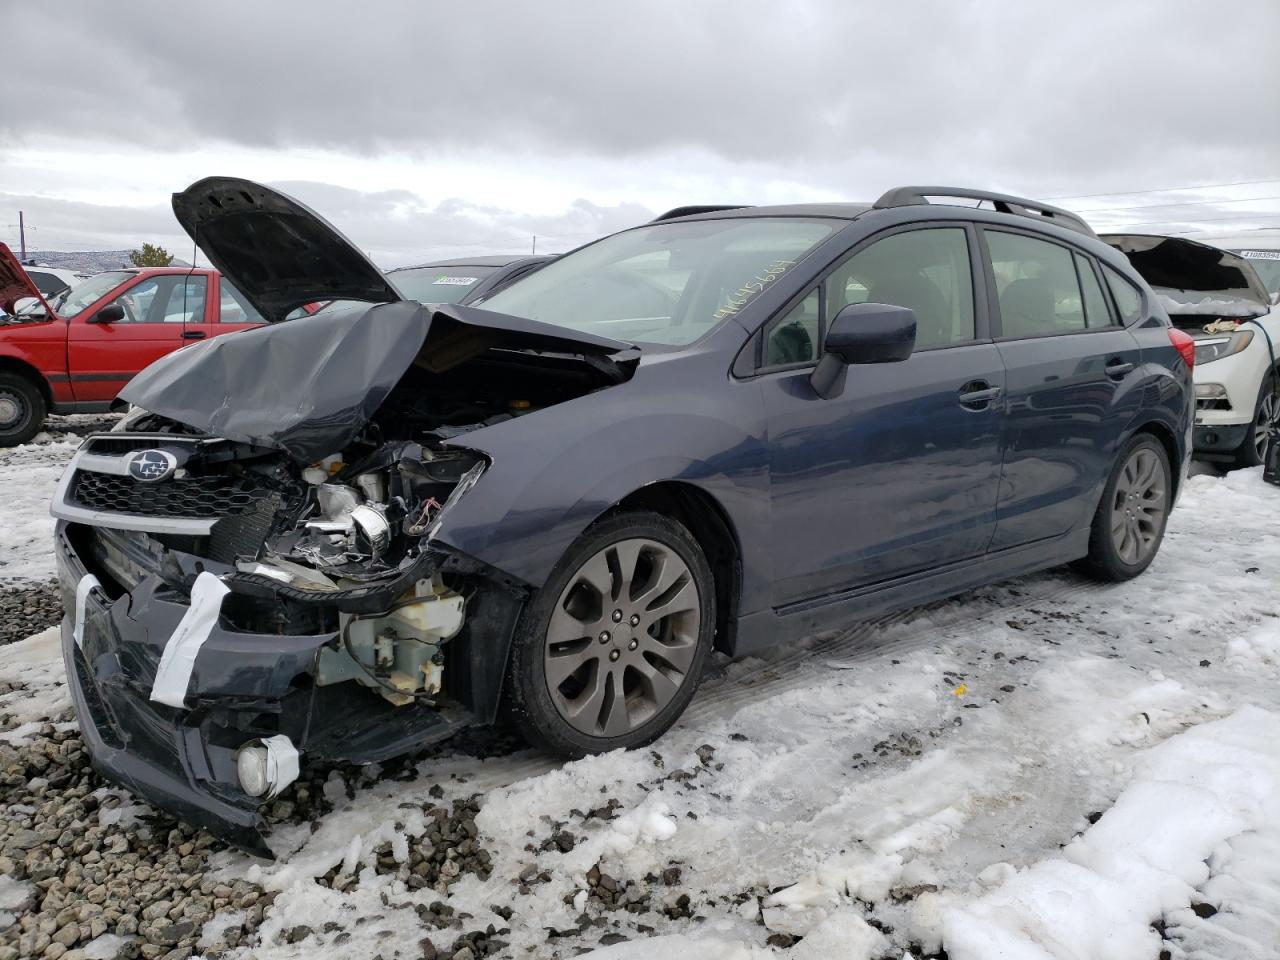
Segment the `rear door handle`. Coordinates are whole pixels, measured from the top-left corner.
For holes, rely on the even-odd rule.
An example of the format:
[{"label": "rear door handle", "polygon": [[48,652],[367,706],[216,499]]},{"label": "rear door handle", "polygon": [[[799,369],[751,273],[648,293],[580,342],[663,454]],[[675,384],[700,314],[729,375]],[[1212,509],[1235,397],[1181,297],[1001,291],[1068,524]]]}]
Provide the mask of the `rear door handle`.
[{"label": "rear door handle", "polygon": [[1106,375],[1113,379],[1120,379],[1135,369],[1135,365],[1131,362],[1126,361],[1121,358],[1118,357],[1108,360],[1104,368]]},{"label": "rear door handle", "polygon": [[202,330],[184,330],[182,333],[182,338],[192,340],[204,339],[206,335]]},{"label": "rear door handle", "polygon": [[961,389],[958,398],[960,405],[970,410],[982,410],[987,408],[992,402],[1000,397],[1002,390],[999,386],[993,386],[986,380],[976,380],[965,384]]}]

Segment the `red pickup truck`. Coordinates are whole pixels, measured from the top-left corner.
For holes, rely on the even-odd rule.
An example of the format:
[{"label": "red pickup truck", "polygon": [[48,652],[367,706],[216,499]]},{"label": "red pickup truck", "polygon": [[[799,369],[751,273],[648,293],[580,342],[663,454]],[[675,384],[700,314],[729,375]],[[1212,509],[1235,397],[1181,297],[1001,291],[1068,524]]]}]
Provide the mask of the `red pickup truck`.
[{"label": "red pickup truck", "polygon": [[[188,343],[260,324],[264,319],[233,286],[212,269],[160,268],[125,269],[97,274],[47,302],[7,246],[0,244],[0,349],[0,447],[26,442],[40,430],[46,414],[108,411],[119,390],[137,373],[160,357]],[[21,311],[18,315],[17,302],[30,300]]]}]

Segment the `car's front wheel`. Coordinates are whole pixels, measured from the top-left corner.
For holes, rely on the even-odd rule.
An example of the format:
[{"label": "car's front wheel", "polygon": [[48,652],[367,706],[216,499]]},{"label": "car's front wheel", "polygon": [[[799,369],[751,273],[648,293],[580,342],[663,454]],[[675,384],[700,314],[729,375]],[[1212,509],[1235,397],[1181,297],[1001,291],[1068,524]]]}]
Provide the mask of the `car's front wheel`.
[{"label": "car's front wheel", "polygon": [[1122,582],[1138,575],[1148,567],[1158,551],[1172,504],[1172,474],[1166,449],[1154,436],[1143,433],[1135,436],[1123,447],[1113,467],[1092,524],[1088,555],[1075,564],[1081,571],[1097,579]]},{"label": "car's front wheel", "polygon": [[567,552],[523,614],[515,637],[508,674],[507,702],[509,718],[535,744],[560,755],[573,757],[651,743],[674,723],[692,698],[713,641],[715,613],[713,576],[702,549],[682,524],[649,511],[616,514],[592,526]]},{"label": "car's front wheel", "polygon": [[0,372],[0,448],[25,443],[37,434],[42,427],[46,414],[45,399],[39,387],[27,377],[14,372]]},{"label": "car's front wheel", "polygon": [[1255,408],[1254,420],[1237,453],[1237,461],[1240,466],[1251,467],[1265,463],[1271,440],[1272,432],[1280,428],[1280,388],[1276,376],[1272,374],[1264,379]]}]

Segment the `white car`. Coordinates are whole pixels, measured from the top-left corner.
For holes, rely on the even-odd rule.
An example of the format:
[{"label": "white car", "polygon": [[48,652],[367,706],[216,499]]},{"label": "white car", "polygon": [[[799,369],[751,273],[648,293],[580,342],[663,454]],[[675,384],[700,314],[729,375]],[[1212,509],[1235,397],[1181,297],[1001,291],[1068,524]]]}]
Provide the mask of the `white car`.
[{"label": "white car", "polygon": [[88,274],[31,263],[23,263],[24,270],[47,301],[77,285],[89,276]]},{"label": "white car", "polygon": [[[1197,404],[1193,443],[1197,459],[1232,462],[1242,466],[1255,466],[1264,462],[1272,431],[1280,428],[1280,315],[1276,287],[1280,285],[1280,250],[1241,247],[1236,251],[1180,237],[1112,233],[1101,238],[1124,253],[1151,286],[1176,326],[1196,338],[1194,377]],[[1260,273],[1272,278],[1271,284],[1264,282]]]}]

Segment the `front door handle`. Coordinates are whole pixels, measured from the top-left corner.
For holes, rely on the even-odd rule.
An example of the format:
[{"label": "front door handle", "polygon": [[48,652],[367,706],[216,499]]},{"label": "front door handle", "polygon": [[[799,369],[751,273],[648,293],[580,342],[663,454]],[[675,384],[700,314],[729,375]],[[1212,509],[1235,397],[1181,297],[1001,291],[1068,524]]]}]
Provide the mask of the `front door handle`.
[{"label": "front door handle", "polygon": [[182,331],[182,338],[192,340],[204,339],[206,336],[205,332],[200,330],[189,330],[191,329]]},{"label": "front door handle", "polygon": [[983,410],[988,408],[992,402],[1000,397],[1002,390],[1000,386],[992,386],[987,380],[977,380],[964,384],[957,399],[961,406],[971,410]]},{"label": "front door handle", "polygon": [[1113,379],[1120,379],[1135,369],[1135,365],[1131,362],[1126,361],[1119,357],[1109,359],[1104,368],[1106,375]]}]

